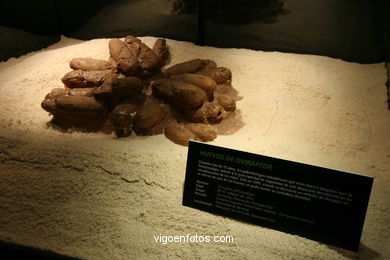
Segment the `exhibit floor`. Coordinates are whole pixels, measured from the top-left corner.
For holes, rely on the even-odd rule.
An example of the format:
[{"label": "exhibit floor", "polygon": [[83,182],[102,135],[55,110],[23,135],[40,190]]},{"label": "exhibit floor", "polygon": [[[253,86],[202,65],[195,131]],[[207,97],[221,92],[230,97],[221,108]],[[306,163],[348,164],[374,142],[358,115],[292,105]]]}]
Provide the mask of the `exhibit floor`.
[{"label": "exhibit floor", "polygon": [[[172,55],[171,65],[194,58],[214,59],[218,65],[230,68],[233,74],[232,84],[243,98],[236,105],[241,112],[245,126],[233,135],[219,136],[211,144],[334,169],[371,176],[375,178],[359,252],[354,253],[296,236],[181,206],[186,162],[187,148],[172,143],[162,135],[141,137],[135,135],[122,139],[100,133],[61,132],[47,125],[51,118],[40,106],[45,94],[55,87],[62,87],[61,77],[70,70],[69,61],[74,57],[108,58],[108,39],[98,39],[84,42],[63,37],[59,42],[46,49],[0,63],[0,220],[0,240],[36,247],[75,257],[92,259],[193,258],[274,259],[390,259],[390,188],[390,112],[387,106],[386,82],[387,74],[384,63],[364,65],[321,56],[255,51],[244,49],[225,49],[196,46],[190,43],[168,40]],[[229,235],[234,237],[234,243],[169,243],[164,245],[155,241],[154,236],[187,234],[210,235]],[[141,37],[150,46],[156,39],[152,37]]]}]

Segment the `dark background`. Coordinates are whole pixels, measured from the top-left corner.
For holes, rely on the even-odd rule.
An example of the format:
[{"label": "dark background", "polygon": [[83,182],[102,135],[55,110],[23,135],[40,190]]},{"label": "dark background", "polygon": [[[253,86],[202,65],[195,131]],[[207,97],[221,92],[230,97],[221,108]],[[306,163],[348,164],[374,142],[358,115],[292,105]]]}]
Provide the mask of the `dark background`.
[{"label": "dark background", "polygon": [[[390,30],[390,1],[386,0],[246,0],[242,1],[224,0],[205,0],[204,5],[205,21],[204,44],[219,47],[235,47],[269,51],[276,51],[315,54],[333,57],[363,63],[389,62]],[[193,7],[195,0],[181,0],[184,4],[191,5],[190,10],[174,11],[173,4],[179,0],[97,0],[93,1],[81,0],[16,0],[0,2],[0,61],[43,48],[59,40],[61,35],[85,40],[94,38],[121,37],[127,34],[134,34],[138,36],[157,36],[194,42],[198,41],[196,12]]]}]

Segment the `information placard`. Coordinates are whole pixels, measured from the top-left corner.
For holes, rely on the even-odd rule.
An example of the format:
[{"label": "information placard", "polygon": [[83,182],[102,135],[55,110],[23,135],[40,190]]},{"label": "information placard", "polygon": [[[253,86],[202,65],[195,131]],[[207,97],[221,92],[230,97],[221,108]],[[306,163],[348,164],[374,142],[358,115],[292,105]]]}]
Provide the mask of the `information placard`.
[{"label": "information placard", "polygon": [[362,231],[372,185],[374,178],[275,158],[194,142],[190,142],[188,153],[183,201],[183,205],[271,228],[305,237],[314,240],[354,251],[358,251]]}]

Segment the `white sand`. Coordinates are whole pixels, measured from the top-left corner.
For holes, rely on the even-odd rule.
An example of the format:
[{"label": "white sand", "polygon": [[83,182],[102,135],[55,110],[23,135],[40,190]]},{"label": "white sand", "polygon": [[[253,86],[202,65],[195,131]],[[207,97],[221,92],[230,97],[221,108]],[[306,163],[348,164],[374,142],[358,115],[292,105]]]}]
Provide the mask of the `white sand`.
[{"label": "white sand", "polygon": [[[168,40],[172,53],[172,64],[194,58],[213,58],[219,65],[231,68],[233,75],[233,84],[244,98],[239,103],[246,126],[234,135],[218,137],[212,144],[376,177],[363,232],[360,252],[356,254],[299,237],[218,216],[181,206],[187,148],[172,143],[163,136],[116,138],[112,135],[76,133],[64,133],[45,127],[51,117],[40,106],[43,96],[53,88],[62,86],[60,79],[69,70],[68,63],[74,57],[108,58],[107,38],[84,42],[63,38],[60,42],[44,50],[0,63],[0,239],[50,250],[73,256],[92,259],[155,258],[216,258],[223,257],[237,259],[390,259],[390,189],[390,115],[386,103],[386,72],[384,64],[360,65],[326,57],[233,49],[221,49],[195,46],[189,43]],[[183,243],[162,245],[154,242],[154,235],[184,235],[188,233],[202,235],[233,235],[234,244]],[[144,37],[150,46],[156,38]]]}]

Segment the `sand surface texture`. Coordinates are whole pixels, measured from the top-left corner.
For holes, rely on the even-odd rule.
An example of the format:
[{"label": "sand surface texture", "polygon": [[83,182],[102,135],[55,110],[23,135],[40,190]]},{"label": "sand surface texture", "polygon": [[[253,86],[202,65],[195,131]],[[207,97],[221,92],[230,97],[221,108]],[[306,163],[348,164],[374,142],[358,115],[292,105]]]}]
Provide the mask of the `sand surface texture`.
[{"label": "sand surface texture", "polygon": [[[190,43],[168,40],[172,55],[171,65],[194,58],[214,59],[219,65],[229,67],[233,73],[233,84],[243,98],[237,105],[241,110],[245,126],[234,135],[219,136],[212,144],[375,177],[359,254],[349,252],[296,236],[241,222],[181,206],[187,148],[172,143],[162,135],[149,137],[132,136],[121,139],[98,133],[64,133],[46,126],[51,117],[39,106],[43,98],[52,88],[62,87],[61,77],[70,70],[69,61],[74,57],[108,58],[108,39],[98,39],[85,42],[64,38],[59,42],[44,50],[0,63],[0,239],[50,250],[80,258],[99,259],[213,258],[252,259],[390,259],[390,253],[390,171],[390,115],[386,103],[386,72],[384,64],[360,65],[326,57],[234,49],[221,49],[196,46]],[[173,243],[165,245],[155,242],[153,236],[164,235],[185,235],[189,233],[201,235],[231,235],[235,239],[233,244],[191,243]],[[142,40],[151,46],[156,38],[143,36]]]}]

